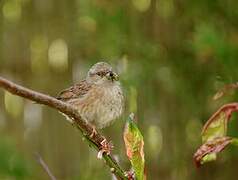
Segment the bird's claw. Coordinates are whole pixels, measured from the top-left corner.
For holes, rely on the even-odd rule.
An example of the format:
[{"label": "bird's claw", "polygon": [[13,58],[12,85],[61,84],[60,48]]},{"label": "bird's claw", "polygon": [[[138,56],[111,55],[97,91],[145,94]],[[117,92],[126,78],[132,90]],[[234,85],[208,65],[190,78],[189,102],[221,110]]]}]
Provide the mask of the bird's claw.
[{"label": "bird's claw", "polygon": [[91,138],[93,138],[97,133],[96,127],[94,125],[92,128],[92,133],[88,136]]},{"label": "bird's claw", "polygon": [[100,159],[102,158],[104,152],[105,153],[108,155],[109,155],[111,151],[112,151],[114,146],[113,145],[111,141],[109,142],[105,139],[99,144],[101,145],[100,150],[98,153],[97,157]]},{"label": "bird's claw", "polygon": [[132,170],[125,172],[125,176],[129,179],[127,180],[135,180],[135,172]]}]

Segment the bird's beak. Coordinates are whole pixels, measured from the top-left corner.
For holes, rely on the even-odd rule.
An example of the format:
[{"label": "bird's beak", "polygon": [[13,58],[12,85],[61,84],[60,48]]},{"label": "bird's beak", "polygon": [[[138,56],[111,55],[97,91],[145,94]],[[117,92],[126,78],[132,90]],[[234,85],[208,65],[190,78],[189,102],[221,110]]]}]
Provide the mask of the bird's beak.
[{"label": "bird's beak", "polygon": [[118,81],[119,80],[119,76],[114,72],[109,72],[106,76],[108,80],[114,81]]},{"label": "bird's beak", "polygon": [[113,78],[112,76],[113,80],[118,81],[119,80],[119,76],[115,73],[113,73]]}]

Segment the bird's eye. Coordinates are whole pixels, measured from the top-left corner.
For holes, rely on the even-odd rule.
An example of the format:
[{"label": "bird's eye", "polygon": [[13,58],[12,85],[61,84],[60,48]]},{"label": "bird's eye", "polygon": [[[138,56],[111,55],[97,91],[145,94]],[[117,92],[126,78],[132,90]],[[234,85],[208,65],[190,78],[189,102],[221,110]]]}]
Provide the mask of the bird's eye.
[{"label": "bird's eye", "polygon": [[105,76],[103,75],[105,74],[101,72],[97,72],[96,74],[101,77]]},{"label": "bird's eye", "polygon": [[113,77],[113,72],[109,71],[102,71],[98,72],[95,74],[101,77],[107,76],[112,77]]}]

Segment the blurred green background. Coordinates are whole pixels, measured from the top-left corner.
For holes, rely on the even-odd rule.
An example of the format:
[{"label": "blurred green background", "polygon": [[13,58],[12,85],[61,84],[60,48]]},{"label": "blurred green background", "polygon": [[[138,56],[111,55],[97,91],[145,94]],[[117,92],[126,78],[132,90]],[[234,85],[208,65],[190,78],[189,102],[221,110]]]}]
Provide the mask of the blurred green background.
[{"label": "blurred green background", "polygon": [[[106,137],[112,140],[115,147],[114,151],[124,169],[130,168],[125,152],[122,135],[125,121],[130,111],[135,111],[138,118],[138,124],[144,136],[145,143],[146,169],[148,179],[177,180],[231,180],[237,178],[238,153],[236,148],[231,147],[227,149],[219,156],[218,161],[207,164],[199,170],[195,168],[192,158],[194,152],[201,142],[200,132],[203,124],[216,109],[226,102],[236,101],[238,96],[234,93],[218,101],[213,101],[212,98],[216,91],[225,84],[237,81],[238,71],[238,0],[202,0],[198,1],[164,0],[129,0],[123,1],[103,0],[0,0],[0,75],[30,88],[55,96],[61,90],[84,78],[87,71],[94,63],[103,60],[110,62],[119,73],[127,100],[126,111],[123,117],[108,128],[102,130]],[[33,103],[11,95],[1,90],[0,95],[0,179],[49,179],[37,162],[33,153],[38,152],[46,162],[53,173],[60,180],[111,179],[111,174],[102,161],[96,158],[96,152],[88,147],[87,143],[83,141],[80,133],[64,120],[63,116],[56,111]],[[238,136],[237,120],[235,116],[228,132],[234,136]]]}]

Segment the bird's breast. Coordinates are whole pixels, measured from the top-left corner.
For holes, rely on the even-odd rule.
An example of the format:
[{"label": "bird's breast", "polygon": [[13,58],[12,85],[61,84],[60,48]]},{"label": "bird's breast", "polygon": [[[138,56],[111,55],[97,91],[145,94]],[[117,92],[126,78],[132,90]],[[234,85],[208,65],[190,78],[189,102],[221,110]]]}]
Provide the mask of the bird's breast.
[{"label": "bird's breast", "polygon": [[95,86],[91,89],[89,93],[82,98],[74,99],[76,100],[70,102],[77,107],[83,119],[99,128],[103,128],[109,125],[116,119],[120,117],[123,111],[124,103],[123,92],[119,84],[115,84],[117,85],[99,86]]},{"label": "bird's breast", "polygon": [[102,128],[111,124],[113,121],[121,116],[123,110],[123,106],[124,102],[122,90],[120,86],[118,85],[113,85],[115,86],[104,87],[102,95],[99,99],[99,104],[97,107],[97,113],[96,115],[97,117],[95,121],[96,125],[98,128]]}]

